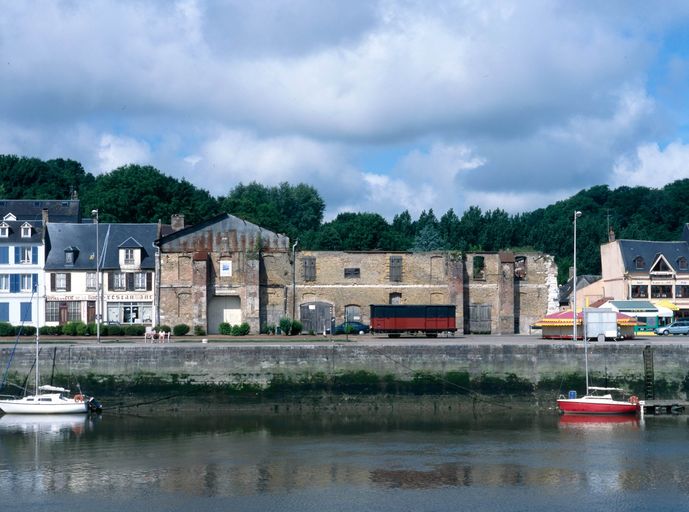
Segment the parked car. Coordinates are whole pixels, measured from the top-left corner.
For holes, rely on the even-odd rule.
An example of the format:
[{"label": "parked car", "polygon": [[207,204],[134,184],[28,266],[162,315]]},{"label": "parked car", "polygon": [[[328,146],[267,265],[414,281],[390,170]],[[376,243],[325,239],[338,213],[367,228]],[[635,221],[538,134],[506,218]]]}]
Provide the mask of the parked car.
[{"label": "parked car", "polygon": [[336,326],[334,330],[334,334],[362,334],[369,333],[370,327],[363,323],[355,321],[348,321],[350,322],[345,322]]},{"label": "parked car", "polygon": [[671,334],[676,335],[680,334],[685,335],[689,335],[689,320],[678,320],[668,325],[657,327],[654,332],[659,335],[667,335]]}]

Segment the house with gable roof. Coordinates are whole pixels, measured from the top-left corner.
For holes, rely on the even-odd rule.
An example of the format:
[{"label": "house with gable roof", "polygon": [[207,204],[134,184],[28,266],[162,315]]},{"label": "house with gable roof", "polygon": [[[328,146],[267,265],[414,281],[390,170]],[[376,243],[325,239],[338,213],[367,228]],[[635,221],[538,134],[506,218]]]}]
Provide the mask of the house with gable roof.
[{"label": "house with gable roof", "polygon": [[45,321],[47,325],[61,325],[70,321],[95,322],[97,309],[96,304],[100,294],[102,321],[108,323],[136,323],[153,326],[155,319],[155,286],[156,248],[153,242],[162,235],[164,228],[160,224],[48,223],[46,238],[47,255],[45,264],[46,284]]},{"label": "house with gable roof", "polygon": [[584,294],[598,295],[620,301],[648,301],[658,308],[673,310],[675,317],[689,317],[689,223],[684,228],[681,241],[615,240],[613,235],[607,244],[601,245],[601,257],[602,279],[590,286],[597,287],[597,294],[588,287],[577,292],[577,300],[582,299]]},{"label": "house with gable roof", "polygon": [[79,200],[0,200],[0,321],[14,324],[43,325],[42,305],[44,285],[43,265],[45,258],[44,233],[45,226],[49,218],[57,222],[69,221],[77,222],[81,219]]}]

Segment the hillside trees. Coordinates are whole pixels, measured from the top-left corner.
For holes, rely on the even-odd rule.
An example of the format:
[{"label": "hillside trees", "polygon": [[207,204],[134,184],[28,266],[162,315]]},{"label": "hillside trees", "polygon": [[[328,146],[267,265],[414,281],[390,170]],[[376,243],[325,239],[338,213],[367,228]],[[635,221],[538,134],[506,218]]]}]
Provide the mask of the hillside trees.
[{"label": "hillside trees", "polygon": [[287,183],[282,183],[276,187],[267,187],[252,181],[249,185],[240,184],[229,192],[227,196],[220,201],[220,206],[224,211],[276,232],[286,234],[292,238],[302,236],[311,231],[317,231],[321,226],[325,209],[325,203],[315,189],[311,185],[300,184],[293,186]]},{"label": "hillside trees", "polygon": [[94,207],[99,209],[101,222],[142,223],[156,222],[161,219],[164,223],[169,223],[172,214],[184,214],[186,224],[194,224],[220,213],[219,202],[206,191],[195,187],[185,180],[179,181],[150,166],[127,165],[97,177],[92,185],[81,193],[82,209],[86,216]]}]

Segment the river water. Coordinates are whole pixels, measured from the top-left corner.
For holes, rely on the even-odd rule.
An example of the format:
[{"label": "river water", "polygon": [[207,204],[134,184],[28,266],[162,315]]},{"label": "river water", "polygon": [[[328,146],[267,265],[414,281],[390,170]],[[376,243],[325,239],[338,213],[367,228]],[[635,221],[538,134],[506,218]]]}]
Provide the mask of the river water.
[{"label": "river water", "polygon": [[13,416],[0,417],[0,510],[7,511],[209,511],[279,511],[283,512],[366,511],[450,511],[463,510],[514,511],[645,510],[662,511],[689,510],[689,426],[687,416],[638,419],[628,418],[570,420],[551,413],[538,414],[497,410],[477,415],[470,413],[315,412],[308,414],[263,413],[163,414],[145,417],[108,415],[96,418],[73,417],[29,418]]}]

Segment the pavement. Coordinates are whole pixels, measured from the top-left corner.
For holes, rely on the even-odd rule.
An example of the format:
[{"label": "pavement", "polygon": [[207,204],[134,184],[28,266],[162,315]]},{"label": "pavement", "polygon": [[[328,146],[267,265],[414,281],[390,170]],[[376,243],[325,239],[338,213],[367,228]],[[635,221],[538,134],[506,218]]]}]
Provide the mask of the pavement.
[{"label": "pavement", "polygon": [[[511,344],[520,345],[535,345],[572,344],[570,339],[543,339],[538,334],[524,335],[467,335],[441,336],[434,338],[415,336],[392,338],[382,335],[367,335],[332,336],[314,335],[285,336],[267,335],[251,335],[243,337],[216,335],[172,337],[168,343],[157,343],[145,342],[143,337],[110,336],[101,338],[101,345],[137,344],[155,346],[172,344],[181,345],[223,344],[248,346],[255,345],[294,345],[298,344],[315,345],[323,345],[349,343],[365,346],[382,346],[415,345],[419,344],[439,346],[446,345],[480,344],[501,345]],[[594,347],[600,344],[649,345],[689,345],[689,336],[641,336],[631,340],[611,341],[601,342],[595,341],[589,342],[589,346]],[[46,336],[39,337],[42,345],[54,344],[63,345],[95,345],[99,344],[94,336],[77,337],[73,336]],[[0,337],[0,346],[15,344],[16,337]],[[20,337],[19,343],[23,345],[35,343],[35,337]],[[583,341],[579,340],[575,344],[583,345]]]}]

